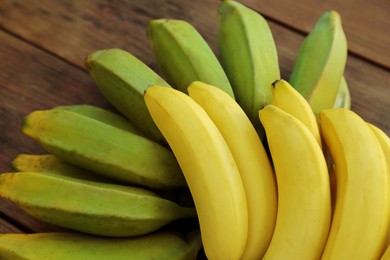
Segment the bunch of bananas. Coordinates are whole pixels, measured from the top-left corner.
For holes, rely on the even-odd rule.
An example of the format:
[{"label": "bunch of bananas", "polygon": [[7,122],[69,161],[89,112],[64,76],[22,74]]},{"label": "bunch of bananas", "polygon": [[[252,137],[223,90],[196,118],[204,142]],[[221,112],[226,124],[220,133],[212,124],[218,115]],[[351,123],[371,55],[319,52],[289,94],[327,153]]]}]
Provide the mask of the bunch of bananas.
[{"label": "bunch of bananas", "polygon": [[[303,42],[289,81],[280,79],[278,57],[272,33],[265,19],[260,14],[233,0],[225,0],[220,3],[218,39],[219,60],[192,24],[182,20],[164,19],[152,20],[146,30],[162,76],[157,74],[132,54],[120,49],[98,50],[88,55],[85,61],[86,67],[104,96],[121,114],[88,105],[58,106],[49,110],[35,111],[25,117],[22,132],[42,145],[49,154],[41,155],[21,154],[11,163],[16,171],[0,174],[0,196],[11,200],[32,216],[40,220],[66,228],[69,232],[0,235],[0,258],[53,259],[196,259],[202,247],[207,259],[384,259],[390,259],[390,225],[390,139],[382,130],[366,121],[350,109],[351,99],[344,73],[347,55],[347,43],[338,13],[334,11],[325,12]],[[179,230],[174,224],[183,220],[187,231]]]}]

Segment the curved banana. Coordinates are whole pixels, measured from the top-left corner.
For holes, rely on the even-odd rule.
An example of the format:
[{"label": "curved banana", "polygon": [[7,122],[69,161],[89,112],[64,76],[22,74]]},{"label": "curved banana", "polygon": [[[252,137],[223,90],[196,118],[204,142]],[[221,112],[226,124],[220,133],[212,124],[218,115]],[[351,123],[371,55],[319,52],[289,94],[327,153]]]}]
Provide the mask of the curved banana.
[{"label": "curved banana", "polygon": [[221,63],[231,83],[237,101],[246,113],[262,138],[264,131],[260,123],[258,116],[258,110],[271,103],[272,99],[271,84],[276,80],[280,79],[280,72],[277,52],[272,33],[266,20],[260,14],[240,3],[232,0],[225,0],[221,2],[219,9],[218,48],[220,55]]},{"label": "curved banana", "polygon": [[245,113],[236,101],[223,91],[213,86],[200,82],[193,82],[188,89],[189,96],[202,106],[213,121],[221,133],[229,147],[237,164],[245,190],[248,209],[248,237],[245,250],[241,259],[260,259],[263,255],[268,246],[272,236],[274,228],[276,215],[277,201],[276,181],[270,161],[262,143],[254,127]]},{"label": "curved banana", "polygon": [[277,182],[278,194],[278,206],[275,230],[272,239],[263,259],[319,259],[326,241],[331,221],[331,200],[329,178],[326,162],[320,146],[306,126],[296,118],[273,105],[269,105],[259,111],[259,116],[265,130],[272,159],[274,164]]},{"label": "curved banana", "polygon": [[36,155],[34,154],[19,154],[12,162],[12,166],[15,171],[24,172],[49,172],[60,175],[72,177],[80,179],[101,182],[112,183],[116,182],[113,180],[86,170],[76,167],[61,160],[57,157],[51,154]]},{"label": "curved banana", "polygon": [[22,132],[37,141],[46,150],[68,163],[112,179],[155,189],[167,189],[177,187],[187,187],[186,181],[172,152],[167,148],[145,137],[134,134],[68,110],[62,109],[52,109],[48,110],[35,111],[25,117]]},{"label": "curved banana", "polygon": [[208,44],[194,27],[189,23],[183,20],[165,19],[157,19],[149,22],[147,29],[148,38],[151,44],[159,68],[166,79],[171,86],[181,91],[186,93],[187,89],[191,82],[199,80],[218,87],[224,90],[234,98],[233,90],[225,73],[217,58]]},{"label": "curved banana", "polygon": [[85,65],[90,74],[97,84],[101,92],[107,100],[123,114],[142,131],[150,138],[161,143],[166,143],[150,116],[143,101],[143,91],[149,86],[154,84],[169,87],[169,84],[164,81],[161,77],[139,59],[130,53],[124,50],[114,48],[112,49],[99,50],[91,53],[85,58]]},{"label": "curved banana", "polygon": [[182,169],[193,197],[199,221],[203,244],[206,255],[209,259],[239,259],[244,251],[248,230],[248,219],[246,198],[244,189],[238,169],[231,152],[220,132],[202,107],[187,95],[178,90],[155,86],[147,88],[144,97],[148,108],[154,120],[166,139],[177,159]]},{"label": "curved banana", "polygon": [[335,171],[337,192],[332,223],[328,239],[321,259],[379,259],[383,249],[389,224],[389,183],[385,156],[376,137],[364,120],[355,113],[348,109],[337,108],[320,111],[320,122],[325,144],[329,149],[335,165]]},{"label": "curved banana", "polygon": [[[388,135],[382,130],[378,127],[370,123],[368,123],[368,124],[378,140],[386,158],[388,179],[389,177],[390,179],[390,139]],[[387,235],[385,244],[385,248],[387,248],[390,244],[390,225],[389,228],[387,232]],[[389,185],[389,189],[390,191],[390,187]],[[389,183],[390,185],[390,180]]]},{"label": "curved banana", "polygon": [[14,202],[23,210],[32,216],[48,223],[91,234],[118,237],[142,235],[150,233],[175,220],[197,216],[194,208],[182,207],[168,200],[161,198],[151,191],[134,187],[89,181],[51,173],[18,172],[16,173],[4,173],[0,175],[0,196]]},{"label": "curved banana", "polygon": [[381,260],[390,260],[390,245],[388,245],[385,249],[383,254],[380,259]]},{"label": "curved banana", "polygon": [[294,88],[285,80],[278,80],[273,83],[273,96],[272,105],[276,106],[295,117],[308,127],[310,131],[318,142],[320,146],[322,146],[321,142],[322,142],[316,117],[314,113],[306,99]]},{"label": "curved banana", "polygon": [[342,77],[336,97],[333,107],[336,108],[343,108],[350,109],[351,107],[351,95],[350,93],[348,84],[345,78],[346,77]]},{"label": "curved banana", "polygon": [[303,42],[300,48],[289,82],[295,88],[307,99],[313,110],[316,115],[322,110],[333,107],[344,71],[347,58],[347,41],[342,27],[340,15],[335,10],[325,12],[321,15],[313,29]]},{"label": "curved banana", "polygon": [[70,105],[58,106],[53,109],[63,109],[71,111],[91,118],[113,126],[130,132],[135,134],[142,135],[146,135],[143,132],[126,118],[121,115],[117,114],[106,109],[101,108],[96,106],[84,104],[77,105]]},{"label": "curved banana", "polygon": [[171,231],[163,231],[142,236],[127,238],[109,238],[76,233],[54,233],[14,234],[0,234],[0,259],[45,259],[68,260],[74,259],[93,260],[102,260],[113,259],[117,260],[138,259],[152,259],[156,258],[161,259],[195,260],[202,245],[199,231],[194,231],[185,236]]}]

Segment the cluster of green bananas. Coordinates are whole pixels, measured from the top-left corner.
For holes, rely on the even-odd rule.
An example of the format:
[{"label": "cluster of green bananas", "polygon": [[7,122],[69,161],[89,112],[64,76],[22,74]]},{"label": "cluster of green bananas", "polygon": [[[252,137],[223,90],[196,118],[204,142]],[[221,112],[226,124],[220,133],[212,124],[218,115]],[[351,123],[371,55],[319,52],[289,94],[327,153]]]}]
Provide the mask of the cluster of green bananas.
[{"label": "cluster of green bananas", "polygon": [[[89,105],[59,106],[51,109],[31,112],[24,120],[23,133],[37,141],[49,153],[44,155],[21,154],[12,162],[15,172],[0,174],[0,195],[16,203],[25,211],[37,219],[69,229],[67,233],[9,234],[0,235],[0,258],[59,259],[196,259],[202,247],[208,259],[380,259],[390,259],[390,249],[385,251],[390,243],[390,139],[385,133],[350,110],[351,98],[344,74],[347,56],[347,45],[339,14],[334,11],[325,12],[303,42],[289,80],[281,80],[277,51],[269,25],[260,14],[234,0],[223,0],[219,9],[218,47],[219,59],[192,25],[183,20],[165,19],[152,20],[146,30],[162,76],[155,72],[133,55],[121,49],[98,50],[88,55],[85,61],[86,67],[104,96],[122,115]],[[195,220],[187,233],[174,231],[170,224],[186,220]]]}]

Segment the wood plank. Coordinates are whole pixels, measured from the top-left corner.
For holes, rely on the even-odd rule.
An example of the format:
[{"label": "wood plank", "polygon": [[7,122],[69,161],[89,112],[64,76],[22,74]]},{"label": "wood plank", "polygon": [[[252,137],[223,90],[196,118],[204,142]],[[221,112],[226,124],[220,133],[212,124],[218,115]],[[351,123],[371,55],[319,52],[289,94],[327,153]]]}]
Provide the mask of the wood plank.
[{"label": "wood plank", "polygon": [[166,18],[185,19],[192,23],[205,37],[211,46],[215,46],[215,30],[217,22],[216,16],[219,2],[211,0],[193,1],[148,0],[122,1],[87,0],[83,1],[53,1],[47,0],[30,2],[14,0],[4,0],[0,6],[0,26],[6,30],[16,34],[34,44],[50,51],[64,59],[83,68],[83,62],[86,55],[95,50],[116,47],[125,49],[133,53],[147,64],[155,68],[151,49],[147,40],[146,29],[147,24],[151,19]]},{"label": "wood plank", "polygon": [[[84,103],[96,105],[107,108],[113,109],[101,95],[93,81],[87,73],[19,40],[0,31],[0,59],[7,62],[0,62],[0,128],[2,133],[0,137],[0,173],[11,171],[10,162],[20,153],[44,153],[43,149],[36,143],[21,133],[21,129],[23,117],[34,110],[45,109],[60,105]],[[0,213],[16,220],[25,228],[34,232],[55,230],[53,226],[37,221],[25,213],[12,203],[4,199],[0,199]]]},{"label": "wood plank", "polygon": [[25,233],[22,230],[12,224],[8,222],[4,219],[0,217],[0,234],[9,233]]},{"label": "wood plank", "polygon": [[267,1],[253,0],[242,0],[241,2],[260,12],[265,16],[300,31],[307,33],[312,29],[316,21],[323,12],[333,9],[340,13],[349,46],[349,50],[354,53],[380,65],[390,69],[390,36],[387,32],[390,27],[390,21],[389,17],[390,11],[390,1],[386,0],[377,0],[367,1],[363,0],[345,1],[332,0],[326,1],[316,1],[304,0],[300,1],[280,0]]}]

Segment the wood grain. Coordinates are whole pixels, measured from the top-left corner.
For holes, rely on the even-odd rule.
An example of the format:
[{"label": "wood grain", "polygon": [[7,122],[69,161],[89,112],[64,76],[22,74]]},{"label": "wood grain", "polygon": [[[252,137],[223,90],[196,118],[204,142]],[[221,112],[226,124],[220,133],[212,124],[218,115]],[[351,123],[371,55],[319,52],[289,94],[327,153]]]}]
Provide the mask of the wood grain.
[{"label": "wood grain", "polygon": [[[185,19],[195,26],[218,55],[216,36],[218,27],[217,12],[219,1],[207,0],[194,1],[184,0],[152,0],[114,1],[104,0],[68,1],[46,0],[39,1],[1,0],[0,5],[0,129],[0,172],[11,171],[10,163],[19,153],[44,153],[43,149],[21,133],[23,117],[34,110],[45,109],[60,105],[85,103],[99,106],[114,110],[112,106],[103,98],[91,77],[87,73],[84,67],[84,59],[87,54],[98,49],[117,47],[131,52],[152,68],[158,71],[146,34],[146,27],[149,20],[160,18]],[[333,4],[341,7],[351,49],[345,73],[352,95],[352,109],[358,113],[365,119],[377,125],[390,135],[390,109],[389,105],[390,91],[390,70],[387,61],[390,43],[384,29],[387,6],[386,0],[375,0],[379,6],[374,7],[361,0],[336,2],[335,0],[316,5],[310,4],[306,0],[292,4],[286,0],[266,1],[242,0],[256,10],[266,14],[277,45],[282,77],[288,79],[300,45],[305,35],[313,25],[318,14]],[[4,199],[0,200],[0,229],[0,233],[56,230],[57,228],[31,218],[14,204]],[[371,12],[378,7],[377,17],[357,20],[360,10]]]},{"label": "wood grain", "polygon": [[255,10],[277,22],[291,28],[306,34],[310,31],[321,14],[326,11],[331,10],[336,10],[341,16],[342,22],[346,35],[350,52],[358,56],[390,69],[390,35],[386,33],[390,26],[390,1],[386,0],[377,0],[367,1],[363,0],[345,1],[334,0],[324,1],[317,1],[303,0],[299,1],[281,0],[266,1],[264,0],[243,0],[241,2],[251,7]]}]

